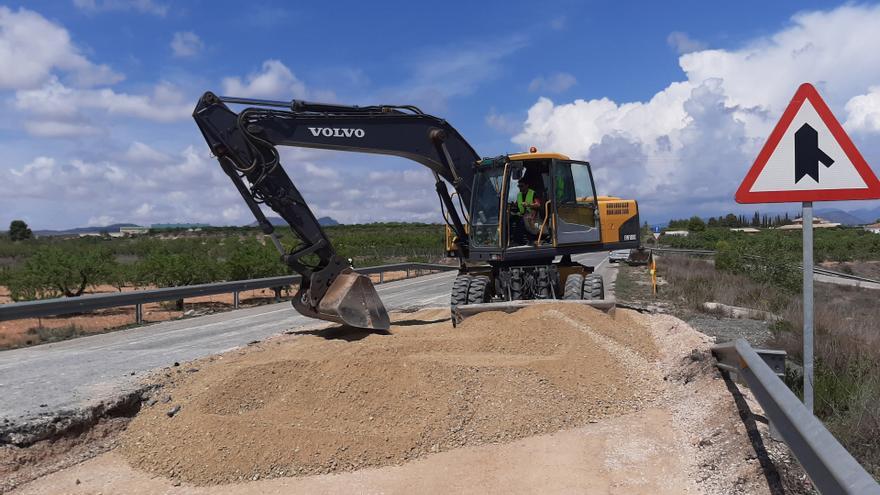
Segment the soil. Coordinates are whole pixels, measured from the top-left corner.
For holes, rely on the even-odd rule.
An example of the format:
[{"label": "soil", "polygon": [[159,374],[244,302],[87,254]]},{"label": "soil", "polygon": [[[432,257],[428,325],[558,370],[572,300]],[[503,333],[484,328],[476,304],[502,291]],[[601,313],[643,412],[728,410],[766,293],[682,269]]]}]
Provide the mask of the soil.
[{"label": "soil", "polygon": [[482,313],[451,329],[447,308],[396,315],[389,335],[375,335],[339,327],[279,337],[242,349],[160,372],[153,379],[165,385],[118,439],[118,448],[20,487],[15,494],[167,493],[212,494],[314,493],[498,493],[755,494],[776,493],[772,448],[755,447],[753,431],[766,436],[766,425],[753,419],[760,412],[747,390],[742,391],[743,410],[707,357],[711,340],[675,317],[618,310],[614,318],[587,307],[543,304],[511,314]]},{"label": "soil", "polygon": [[819,264],[827,269],[851,274],[867,278],[880,279],[880,262],[876,261],[834,262],[826,261]]},{"label": "soil", "polygon": [[652,313],[665,313],[672,314],[686,322],[700,332],[715,338],[718,343],[743,338],[756,348],[764,347],[773,337],[770,321],[756,320],[740,318],[730,318],[716,311],[696,311],[692,308],[667,298],[663,290],[665,283],[662,276],[658,276],[658,291],[656,295],[652,294],[651,289],[650,275],[647,267],[621,265],[619,269],[618,279],[616,288],[619,302]]},{"label": "soil", "polygon": [[[102,309],[91,313],[53,317],[21,319],[10,321],[0,321],[0,350],[32,345],[130,327],[135,324],[135,306]],[[233,293],[197,297],[186,299],[183,310],[177,310],[173,301],[161,303],[149,303],[143,305],[143,316],[145,324],[176,319],[191,315],[196,316],[233,309]],[[248,307],[276,302],[274,290],[269,289],[240,292],[240,307]],[[114,286],[100,285],[89,289],[84,294],[98,294],[119,292]],[[406,278],[406,271],[385,272],[383,281],[388,282]],[[6,287],[0,285],[0,304],[13,302]],[[125,287],[124,292],[152,289],[156,287],[145,287],[137,288]],[[379,283],[379,274],[369,276],[374,283]],[[284,292],[281,300],[289,300]]]},{"label": "soil", "polygon": [[[339,327],[198,366],[199,373],[171,374],[167,390],[173,401],[144,409],[132,422],[122,440],[121,452],[139,469],[197,484],[212,484],[272,477],[325,473],[400,463],[426,455],[463,446],[511,440],[581,425],[603,418],[637,410],[654,395],[650,378],[617,360],[605,347],[614,345],[643,361],[654,359],[657,350],[641,328],[624,315],[617,321],[593,308],[554,305],[524,309],[512,315],[495,312],[476,315],[453,330],[447,321],[426,324],[413,318],[397,322],[386,336]],[[448,310],[438,310],[437,317],[445,319]],[[179,406],[179,411],[171,418],[168,411]]]},{"label": "soil", "polygon": [[72,432],[63,436],[41,441],[26,448],[20,448],[10,444],[0,446],[0,494],[20,484],[80,463],[112,449],[116,445],[118,434],[125,426],[127,418],[116,417],[103,419],[85,431]]}]

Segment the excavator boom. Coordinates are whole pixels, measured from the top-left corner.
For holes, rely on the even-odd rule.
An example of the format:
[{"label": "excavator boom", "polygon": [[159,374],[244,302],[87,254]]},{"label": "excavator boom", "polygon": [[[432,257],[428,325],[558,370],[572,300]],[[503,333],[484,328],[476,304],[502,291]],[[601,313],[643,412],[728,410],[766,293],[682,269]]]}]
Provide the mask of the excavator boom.
[{"label": "excavator boom", "polygon": [[[276,146],[281,145],[393,155],[411,159],[426,166],[434,173],[437,191],[457,237],[462,259],[467,255],[468,235],[444,181],[450,182],[458,193],[462,213],[470,207],[473,165],[479,157],[473,149],[453,127],[443,120],[426,114],[411,106],[351,106],[294,101],[288,102],[221,97],[208,92],[200,99],[193,116],[212,152],[243,198],[265,234],[270,236],[285,263],[302,276],[301,286],[293,301],[294,307],[304,315],[361,328],[384,330],[390,327],[390,319],[369,278],[354,272],[349,262],[338,255],[306,202],[281,165]],[[299,246],[287,253],[259,205],[266,204],[284,219],[300,241]],[[226,104],[250,105],[239,113],[232,111]]]}]

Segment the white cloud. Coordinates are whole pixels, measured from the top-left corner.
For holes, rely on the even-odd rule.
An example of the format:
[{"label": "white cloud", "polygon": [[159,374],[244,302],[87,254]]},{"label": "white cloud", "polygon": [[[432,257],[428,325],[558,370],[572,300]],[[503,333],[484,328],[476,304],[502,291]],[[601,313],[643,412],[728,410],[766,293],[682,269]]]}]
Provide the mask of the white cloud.
[{"label": "white cloud", "polygon": [[110,84],[120,81],[124,77],[105,65],[94,64],[81,54],[80,50],[74,46],[66,29],[46,19],[38,13],[21,8],[17,12],[0,5],[0,89],[27,89],[36,88],[51,78],[56,70],[69,78],[70,82],[78,86],[93,86],[101,84]]},{"label": "white cloud", "polygon": [[98,216],[94,216],[89,218],[87,222],[87,226],[92,227],[100,227],[107,226],[112,224],[117,223],[113,216],[107,215],[102,215]]},{"label": "white cloud", "polygon": [[152,213],[154,209],[153,205],[147,202],[143,203],[134,210],[133,215],[136,218],[149,218]]},{"label": "white cloud", "polygon": [[[91,225],[105,225],[117,222],[132,222],[143,224],[170,222],[204,222],[218,225],[251,223],[252,218],[234,187],[204,145],[195,145],[172,151],[154,148],[135,141],[125,152],[101,149],[89,151],[95,155],[89,160],[61,155],[44,154],[7,170],[0,169],[0,197],[4,203],[14,204],[33,212],[28,221],[39,228],[76,226],[88,219]],[[330,216],[344,223],[402,220],[407,221],[438,222],[442,220],[432,174],[421,166],[400,158],[379,156],[370,156],[354,161],[349,153],[281,147],[281,158],[286,170],[317,216]],[[64,204],[64,211],[53,211],[52,205]]]},{"label": "white cloud", "polygon": [[204,44],[197,34],[189,31],[184,32],[178,32],[174,33],[170,46],[175,57],[192,57],[198,54],[204,48]]},{"label": "white cloud", "polygon": [[168,13],[169,7],[165,4],[155,2],[152,0],[73,0],[73,4],[78,8],[85,11],[92,12],[121,11],[133,11],[155,15],[163,17]]},{"label": "white cloud", "polygon": [[436,47],[418,54],[417,61],[412,68],[413,75],[395,87],[388,88],[378,96],[388,101],[401,102],[423,106],[428,112],[439,112],[445,110],[448,98],[470,95],[482,84],[503,76],[504,72],[503,60],[528,44],[527,39],[521,36],[505,36],[482,42],[472,42],[450,46]]},{"label": "white cloud", "polygon": [[669,34],[667,38],[667,43],[672,47],[680,54],[684,54],[705,49],[707,47],[705,43],[692,38],[684,32],[675,31]]},{"label": "white cloud", "polygon": [[[113,150],[90,150],[102,156],[91,160],[44,155],[8,170],[0,170],[0,198],[11,203],[27,205],[35,212],[34,221],[38,224],[60,227],[69,227],[79,223],[75,218],[88,219],[91,225],[104,225],[118,221],[132,221],[147,223],[194,221],[225,224],[231,212],[225,210],[241,206],[241,199],[228,179],[206,149],[190,146],[176,152],[154,150],[146,152],[138,146],[131,146],[136,152],[117,157]],[[64,204],[64,212],[34,206]]]},{"label": "white cloud", "polygon": [[24,127],[27,133],[35,137],[58,138],[72,138],[98,134],[102,132],[100,129],[92,125],[81,122],[47,121],[35,120],[29,120],[24,122]]},{"label": "white cloud", "polygon": [[244,210],[240,205],[236,205],[223,209],[222,214],[223,219],[228,223],[232,224],[238,222],[242,220],[244,216]]},{"label": "white cloud", "polygon": [[871,86],[867,94],[856,96],[849,100],[845,107],[847,114],[845,128],[860,131],[872,131],[876,132],[880,131],[880,86]]},{"label": "white cloud", "polygon": [[567,23],[567,18],[564,16],[558,16],[554,18],[549,22],[550,28],[557,31],[565,30]]},{"label": "white cloud", "polygon": [[671,215],[681,211],[718,214],[709,208],[733,208],[733,193],[800,82],[812,81],[835,112],[842,117],[844,106],[853,129],[878,130],[880,103],[877,84],[880,79],[880,53],[874,48],[880,41],[880,6],[847,5],[828,11],[795,14],[790,25],[771,36],[754,40],[734,50],[702,50],[681,55],[680,63],[687,79],[669,84],[649,100],[619,103],[606,98],[558,103],[541,97],[529,110],[522,132],[512,139],[521,146],[534,145],[592,161],[600,194],[625,194],[639,199],[648,218],[657,219],[658,212]]},{"label": "white cloud", "polygon": [[288,99],[297,98],[301,99],[307,97],[306,86],[280,60],[266,60],[262,65],[261,71],[249,74],[244,80],[237,77],[225,77],[222,82],[225,94],[232,96],[245,97],[278,98]]},{"label": "white cloud", "polygon": [[153,148],[148,145],[138,141],[134,141],[123,155],[124,159],[130,162],[139,163],[164,163],[169,161],[170,157],[166,154],[159,151]]},{"label": "white cloud", "polygon": [[530,82],[528,89],[531,92],[541,92],[560,93],[565,91],[576,84],[576,78],[571,74],[563,72],[558,72],[547,76],[541,76],[537,77]]},{"label": "white cloud", "polygon": [[485,118],[486,124],[491,128],[499,132],[507,134],[515,134],[522,130],[522,120],[512,114],[502,113],[498,113],[496,109],[493,106]]},{"label": "white cloud", "polygon": [[39,89],[20,90],[15,93],[14,104],[17,109],[23,112],[26,118],[25,129],[34,136],[80,136],[99,132],[97,125],[92,121],[96,111],[103,112],[108,116],[133,117],[158,122],[171,122],[190,118],[192,104],[186,100],[179,89],[167,83],[160,83],[154,86],[152,93],[141,95],[116,92],[111,88],[93,89],[79,89],[66,86],[54,77]]}]

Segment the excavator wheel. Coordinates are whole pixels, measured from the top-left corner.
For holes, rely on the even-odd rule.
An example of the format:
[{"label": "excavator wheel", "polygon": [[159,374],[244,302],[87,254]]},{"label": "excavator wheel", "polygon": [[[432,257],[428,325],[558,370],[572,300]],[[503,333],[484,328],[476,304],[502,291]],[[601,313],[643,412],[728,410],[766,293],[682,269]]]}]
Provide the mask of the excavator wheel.
[{"label": "excavator wheel", "polygon": [[583,285],[583,294],[582,298],[585,300],[604,300],[604,283],[601,275],[595,273],[585,277]]},{"label": "excavator wheel", "polygon": [[490,280],[488,276],[482,275],[472,277],[468,291],[468,295],[467,304],[480,304],[489,302],[490,296]]},{"label": "excavator wheel", "polygon": [[451,306],[455,307],[455,306],[468,304],[469,300],[469,290],[472,280],[471,275],[465,274],[459,274],[456,278],[453,283],[451,295]]},{"label": "excavator wheel", "polygon": [[563,291],[563,300],[578,300],[582,299],[584,280],[583,274],[571,274],[566,279]]}]

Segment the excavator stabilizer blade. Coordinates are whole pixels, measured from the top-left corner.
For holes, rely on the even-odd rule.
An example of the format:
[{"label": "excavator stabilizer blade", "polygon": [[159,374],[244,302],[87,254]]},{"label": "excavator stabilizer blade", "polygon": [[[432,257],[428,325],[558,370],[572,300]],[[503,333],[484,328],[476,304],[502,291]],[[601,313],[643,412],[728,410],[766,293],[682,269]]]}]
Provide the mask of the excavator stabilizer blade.
[{"label": "excavator stabilizer blade", "polygon": [[353,272],[339,274],[318,304],[319,318],[340,322],[353,327],[377,330],[388,330],[390,326],[390,318],[369,277]]}]

